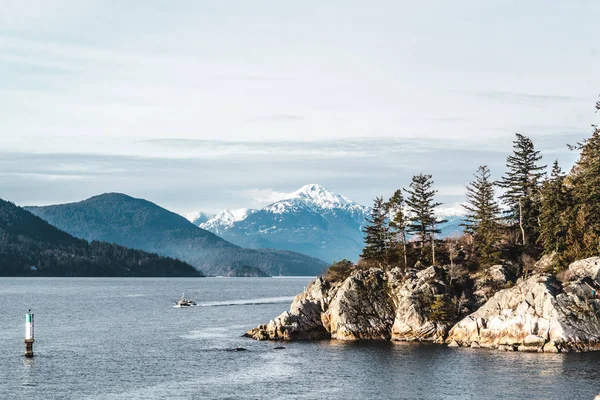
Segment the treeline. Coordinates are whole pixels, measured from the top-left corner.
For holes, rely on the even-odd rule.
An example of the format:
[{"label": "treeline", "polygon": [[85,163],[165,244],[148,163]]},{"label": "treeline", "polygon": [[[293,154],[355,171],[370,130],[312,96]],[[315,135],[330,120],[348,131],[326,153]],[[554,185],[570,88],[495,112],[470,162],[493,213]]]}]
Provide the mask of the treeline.
[{"label": "treeline", "polygon": [[102,277],[135,276],[181,276],[190,277],[202,275],[190,265],[178,260],[109,243],[96,241],[90,242],[75,238],[57,229],[25,210],[9,202],[0,199],[0,276],[98,276]]},{"label": "treeline", "polygon": [[[568,174],[563,173],[558,161],[554,162],[550,175],[546,175],[547,166],[542,163],[542,155],[528,136],[517,133],[514,141],[512,154],[507,157],[505,173],[498,182],[492,181],[490,169],[484,165],[480,166],[466,188],[464,236],[438,240],[439,224],[446,222],[436,217],[435,209],[441,205],[435,198],[437,192],[431,175],[421,174],[414,176],[408,188],[396,190],[392,197],[386,201],[381,196],[375,199],[371,214],[364,229],[365,243],[360,263],[368,265],[377,264],[389,267],[412,268],[435,264],[460,264],[472,270],[502,262],[513,262],[521,267],[521,274],[526,274],[533,262],[543,254],[554,255],[553,269],[557,272],[565,268],[572,261],[600,254],[600,128],[594,124],[591,137],[568,148],[580,152],[579,159]],[[596,105],[596,112],[600,111],[600,100]]]}]

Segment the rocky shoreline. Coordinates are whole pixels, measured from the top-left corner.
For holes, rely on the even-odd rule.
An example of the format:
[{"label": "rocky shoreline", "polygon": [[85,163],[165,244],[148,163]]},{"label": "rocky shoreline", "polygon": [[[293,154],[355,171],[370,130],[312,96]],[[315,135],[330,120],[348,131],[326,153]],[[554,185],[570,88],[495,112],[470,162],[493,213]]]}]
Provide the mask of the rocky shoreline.
[{"label": "rocky shoreline", "polygon": [[595,351],[600,350],[600,258],[596,257],[574,262],[560,277],[537,271],[526,279],[520,279],[513,285],[507,278],[506,268],[495,266],[488,269],[487,273],[474,279],[473,290],[468,297],[454,298],[449,291],[451,284],[448,271],[442,268],[430,267],[420,271],[404,272],[397,268],[387,271],[376,268],[355,271],[343,281],[329,281],[324,277],[319,277],[294,299],[290,309],[269,322],[247,332],[245,336],[259,340],[365,340],[428,341],[447,345],[451,347],[490,348],[507,351],[550,352]]}]

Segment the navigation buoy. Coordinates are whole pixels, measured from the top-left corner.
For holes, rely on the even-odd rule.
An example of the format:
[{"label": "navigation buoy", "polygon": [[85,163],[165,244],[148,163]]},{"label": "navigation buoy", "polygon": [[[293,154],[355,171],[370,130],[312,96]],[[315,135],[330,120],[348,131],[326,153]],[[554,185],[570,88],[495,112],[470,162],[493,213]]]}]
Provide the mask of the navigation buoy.
[{"label": "navigation buoy", "polygon": [[34,315],[30,309],[26,316],[25,343],[26,348],[25,349],[25,357],[32,358],[34,355],[33,351],[34,335]]}]

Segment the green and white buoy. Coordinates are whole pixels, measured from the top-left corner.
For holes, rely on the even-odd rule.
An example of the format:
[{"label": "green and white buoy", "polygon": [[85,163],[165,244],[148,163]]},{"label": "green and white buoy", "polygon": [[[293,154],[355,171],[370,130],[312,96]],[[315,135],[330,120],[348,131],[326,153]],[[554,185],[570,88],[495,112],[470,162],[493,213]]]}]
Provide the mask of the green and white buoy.
[{"label": "green and white buoy", "polygon": [[25,357],[32,358],[34,355],[33,351],[34,335],[34,314],[29,311],[26,316],[25,343],[26,348],[25,351]]}]

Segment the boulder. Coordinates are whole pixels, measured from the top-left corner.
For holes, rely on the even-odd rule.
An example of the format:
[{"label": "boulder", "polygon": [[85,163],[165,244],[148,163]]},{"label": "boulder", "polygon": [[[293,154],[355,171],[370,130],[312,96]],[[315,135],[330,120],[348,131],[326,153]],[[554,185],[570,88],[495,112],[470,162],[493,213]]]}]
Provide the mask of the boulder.
[{"label": "boulder", "polygon": [[534,265],[533,268],[533,273],[543,274],[554,271],[554,270],[557,265],[558,261],[558,254],[555,252],[543,255]]},{"label": "boulder", "polygon": [[573,278],[563,284],[550,275],[535,275],[520,282],[514,287],[499,291],[478,310],[457,323],[450,331],[446,343],[455,342],[461,346],[469,346],[475,341],[482,347],[493,347],[501,350],[516,349],[520,351],[537,351],[552,352],[600,350],[600,300],[594,294],[593,287],[599,287],[598,259],[588,259],[571,264],[567,275]]},{"label": "boulder", "polygon": [[[436,295],[444,294],[446,283],[443,270],[433,266],[419,272],[412,278],[407,279],[397,287],[391,284],[393,299],[396,309],[390,338],[395,341],[443,341],[448,328],[446,323],[439,321],[432,321],[429,316],[430,312],[430,306]],[[391,271],[392,276],[396,271]]]},{"label": "boulder", "polygon": [[495,265],[490,267],[486,270],[488,276],[491,281],[497,284],[504,285],[507,281],[507,273],[506,268],[502,265]]},{"label": "boulder", "polygon": [[472,276],[474,283],[473,295],[474,297],[475,306],[478,307],[482,305],[488,300],[499,290],[505,287],[509,281],[510,275],[506,266],[502,265],[493,265]]},{"label": "boulder", "polygon": [[596,281],[600,281],[600,257],[593,257],[586,259],[577,261],[571,264],[568,271],[571,275],[571,279],[583,279],[587,277],[591,279]]},{"label": "boulder", "polygon": [[326,310],[331,299],[331,293],[336,291],[335,285],[331,285],[322,278],[318,278],[307,287],[305,291],[299,294],[295,297],[289,310],[283,313],[266,324],[262,325],[247,332],[244,336],[259,340],[314,340],[330,338],[330,334],[324,327],[321,321],[321,313]]},{"label": "boulder", "polygon": [[394,320],[394,310],[387,287],[387,277],[381,269],[372,269],[367,271],[359,271],[348,278],[337,291],[327,310],[321,316],[322,323],[333,339],[344,340],[390,340],[390,330]]}]

